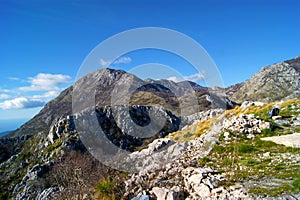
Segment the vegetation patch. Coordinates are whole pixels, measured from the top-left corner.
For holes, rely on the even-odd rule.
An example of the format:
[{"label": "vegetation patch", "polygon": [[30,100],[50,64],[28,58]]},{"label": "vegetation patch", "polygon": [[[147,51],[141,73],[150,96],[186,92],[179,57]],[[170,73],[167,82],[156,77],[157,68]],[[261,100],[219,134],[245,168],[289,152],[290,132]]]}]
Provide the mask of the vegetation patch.
[{"label": "vegetation patch", "polygon": [[115,194],[117,189],[118,191],[118,186],[116,182],[117,181],[112,181],[112,180],[108,178],[100,181],[99,182],[96,187],[96,189],[100,198],[100,199],[107,200],[114,200],[116,199]]},{"label": "vegetation patch", "polygon": [[[280,145],[270,141],[264,141],[259,138],[283,135],[295,132],[295,130],[300,130],[299,127],[292,129],[290,125],[280,126],[276,124],[273,120],[268,118],[268,113],[277,102],[273,102],[262,106],[251,106],[247,108],[237,107],[231,110],[225,111],[225,116],[229,118],[235,116],[242,114],[253,114],[263,120],[271,122],[273,129],[263,129],[261,134],[255,135],[255,139],[248,139],[245,134],[228,132],[230,133],[225,136],[230,138],[229,142],[225,140],[224,133],[220,134],[219,143],[214,146],[212,152],[207,156],[199,160],[199,166],[211,167],[226,175],[226,181],[219,184],[226,187],[235,184],[236,182],[249,183],[256,183],[246,185],[250,193],[261,196],[278,196],[283,194],[300,193],[300,165],[299,161],[300,153],[300,149]],[[298,116],[300,112],[300,100],[289,100],[282,103],[280,109],[280,115],[285,119],[291,115]],[[277,184],[267,185],[267,180],[279,180]]]},{"label": "vegetation patch", "polygon": [[[271,134],[269,130],[263,132],[261,135],[252,140],[243,137],[239,134],[229,134],[237,139],[230,143],[221,142],[220,144],[215,145],[210,155],[200,159],[198,163],[202,166],[208,166],[226,174],[226,183],[220,183],[223,185],[228,186],[237,182],[254,181],[258,182],[262,179],[279,179],[283,180],[282,183],[277,186],[267,188],[261,187],[250,187],[249,192],[259,195],[266,196],[276,196],[282,194],[283,192],[288,193],[292,193],[300,190],[300,165],[295,163],[290,159],[282,155],[291,155],[300,156],[300,149],[297,149],[276,144],[272,142],[259,140],[260,138]],[[221,134],[220,141],[224,141],[223,134]]]},{"label": "vegetation patch", "polygon": [[199,123],[190,126],[180,131],[179,131],[169,134],[168,138],[169,138],[177,142],[181,143],[192,140],[208,132],[211,128],[214,122],[216,122],[217,116],[210,119],[198,122]]}]

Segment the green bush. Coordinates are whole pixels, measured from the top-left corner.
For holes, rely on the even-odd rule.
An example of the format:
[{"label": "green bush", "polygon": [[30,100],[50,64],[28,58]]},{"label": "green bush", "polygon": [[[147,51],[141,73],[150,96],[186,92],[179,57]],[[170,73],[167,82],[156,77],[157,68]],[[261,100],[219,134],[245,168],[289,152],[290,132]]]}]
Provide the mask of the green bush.
[{"label": "green bush", "polygon": [[295,178],[292,182],[292,188],[293,192],[298,193],[300,192],[300,180],[298,177],[296,180]]},{"label": "green bush", "polygon": [[218,153],[224,153],[226,149],[224,149],[226,148],[220,145],[215,145],[214,147],[214,151]]}]

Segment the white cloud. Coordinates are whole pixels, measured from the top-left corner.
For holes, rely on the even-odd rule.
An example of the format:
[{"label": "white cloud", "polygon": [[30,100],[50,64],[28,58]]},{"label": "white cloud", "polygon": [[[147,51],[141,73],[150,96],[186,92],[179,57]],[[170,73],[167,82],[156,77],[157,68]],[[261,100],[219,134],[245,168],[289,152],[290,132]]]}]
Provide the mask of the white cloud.
[{"label": "white cloud", "polygon": [[10,98],[10,96],[6,94],[0,94],[0,99],[6,99]]},{"label": "white cloud", "polygon": [[1,103],[0,104],[0,108],[4,110],[11,109],[16,109],[29,108],[40,107],[44,105],[45,103],[45,102],[38,99],[31,99],[24,97],[19,97],[11,100],[7,100]]},{"label": "white cloud", "polygon": [[193,74],[189,76],[185,76],[181,78],[180,78],[173,76],[166,79],[169,80],[176,82],[180,82],[186,80],[194,82],[197,82],[205,79],[204,73],[202,72],[198,72],[200,73]]},{"label": "white cloud", "polygon": [[4,89],[0,87],[0,92],[10,93],[11,91],[12,90]]},{"label": "white cloud", "polygon": [[99,62],[100,62],[100,65],[104,67],[108,67],[111,63],[111,61],[107,60],[107,61],[101,58]]},{"label": "white cloud", "polygon": [[63,84],[68,83],[71,81],[71,77],[67,75],[59,74],[53,74],[39,73],[34,77],[30,77],[29,80],[30,86],[20,87],[19,90],[24,91],[53,91],[60,90],[59,85]]},{"label": "white cloud", "polygon": [[133,60],[129,57],[125,56],[123,57],[121,57],[117,59],[113,62],[111,61],[113,60],[104,60],[102,57],[99,62],[102,67],[107,67],[112,64],[122,64],[129,63]]},{"label": "white cloud", "polygon": [[19,81],[21,79],[17,77],[8,77],[7,79],[11,80],[12,81]]},{"label": "white cloud", "polygon": [[49,91],[41,95],[35,95],[31,98],[38,99],[42,99],[47,98],[54,97],[58,96],[59,92],[60,91]]},{"label": "white cloud", "polygon": [[193,82],[197,82],[205,79],[204,73],[200,72],[199,73],[193,74],[189,76],[185,77],[185,79]]},{"label": "white cloud", "polygon": [[113,64],[120,64],[125,63],[129,63],[133,60],[129,57],[120,57],[120,58],[116,60]]}]

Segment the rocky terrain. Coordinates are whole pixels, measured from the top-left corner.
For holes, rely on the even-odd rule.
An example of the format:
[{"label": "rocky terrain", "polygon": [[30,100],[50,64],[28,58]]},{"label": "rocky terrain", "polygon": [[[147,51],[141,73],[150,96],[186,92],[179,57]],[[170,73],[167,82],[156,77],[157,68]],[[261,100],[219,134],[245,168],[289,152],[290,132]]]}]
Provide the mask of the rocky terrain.
[{"label": "rocky terrain", "polygon": [[[81,79],[73,86],[67,89],[44,107],[40,113],[13,133],[0,140],[0,199],[128,199],[139,200],[156,199],[160,200],[236,199],[300,199],[300,150],[297,146],[289,147],[266,140],[275,141],[282,137],[291,139],[300,132],[300,102],[297,98],[299,85],[299,57],[291,60],[265,67],[246,82],[224,89],[218,88],[210,89],[191,82],[176,83],[168,80],[142,80],[123,71],[106,69],[91,73]],[[89,91],[95,91],[91,101],[97,104],[91,107],[89,101],[83,98],[73,101],[77,97],[91,96]],[[98,145],[110,156],[103,160],[97,153]],[[280,110],[273,116],[267,116],[272,108]],[[123,151],[127,153],[115,159],[114,155]],[[131,95],[127,95],[126,91],[131,91]],[[157,118],[153,119],[154,113]]]},{"label": "rocky terrain", "polygon": [[299,88],[300,80],[299,82],[300,74],[299,65],[300,57],[296,57],[296,58],[264,67],[263,67],[261,71],[257,73],[248,80],[243,83],[237,91],[231,94],[231,99],[237,102],[252,101],[258,101],[269,102],[276,101],[291,95],[295,98],[299,93]]}]

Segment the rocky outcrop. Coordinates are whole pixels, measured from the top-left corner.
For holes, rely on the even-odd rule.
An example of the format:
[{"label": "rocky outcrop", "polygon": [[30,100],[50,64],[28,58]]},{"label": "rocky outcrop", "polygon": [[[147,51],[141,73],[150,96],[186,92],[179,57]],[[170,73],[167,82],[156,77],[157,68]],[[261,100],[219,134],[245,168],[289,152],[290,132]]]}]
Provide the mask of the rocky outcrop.
[{"label": "rocky outcrop", "polygon": [[51,127],[49,133],[47,137],[50,143],[53,144],[56,139],[61,138],[64,133],[69,133],[75,131],[75,127],[74,116],[72,115],[68,115],[66,116],[64,115],[57,119],[57,121]]},{"label": "rocky outcrop", "polygon": [[20,183],[16,185],[13,191],[13,195],[17,198],[14,199],[18,200],[25,199],[29,199],[38,194],[40,189],[42,185],[39,184],[38,179],[44,176],[45,173],[49,170],[49,166],[47,165],[41,165],[37,164],[37,165],[28,168],[26,175],[25,175]]},{"label": "rocky outcrop", "polygon": [[36,196],[35,200],[50,200],[54,198],[50,197],[56,192],[59,191],[59,188],[57,187],[52,187],[45,189],[42,191]]},{"label": "rocky outcrop", "polygon": [[87,109],[78,115],[76,122],[78,133],[92,143],[93,141],[86,138],[87,133],[94,134],[95,132],[104,133],[106,138],[116,146],[124,150],[133,151],[138,147],[145,146],[157,138],[162,138],[172,132],[177,131],[180,127],[181,119],[169,111],[160,106],[155,107],[151,106],[142,106],[138,105],[134,106],[127,106],[122,105],[118,106],[111,106],[97,107],[95,110]]}]

